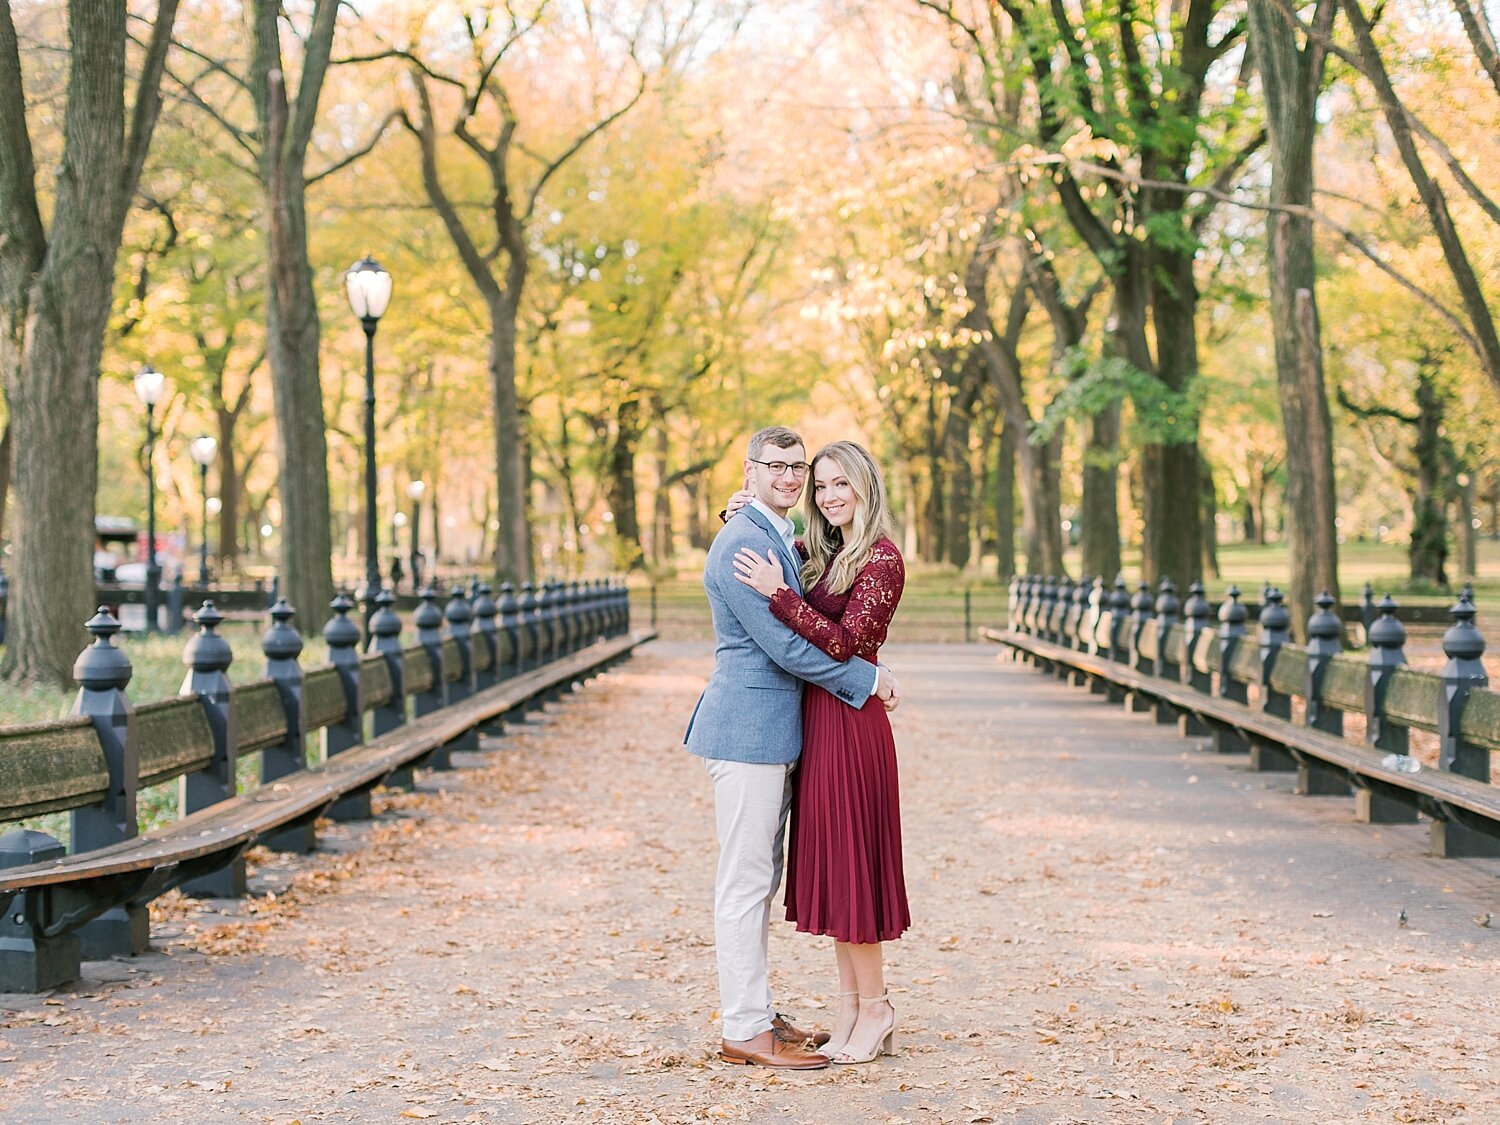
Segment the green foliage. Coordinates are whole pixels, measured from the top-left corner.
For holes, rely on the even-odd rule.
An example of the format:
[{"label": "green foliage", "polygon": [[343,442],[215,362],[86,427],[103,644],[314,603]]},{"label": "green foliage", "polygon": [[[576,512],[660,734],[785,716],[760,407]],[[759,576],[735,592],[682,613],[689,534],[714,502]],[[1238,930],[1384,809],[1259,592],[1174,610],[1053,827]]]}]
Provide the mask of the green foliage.
[{"label": "green foliage", "polygon": [[1202,379],[1194,379],[1183,392],[1174,390],[1153,375],[1118,357],[1091,358],[1084,349],[1074,348],[1064,362],[1070,380],[1049,405],[1029,438],[1035,444],[1049,442],[1067,420],[1093,417],[1127,400],[1132,406],[1132,443],[1169,445],[1194,441],[1207,387]]}]

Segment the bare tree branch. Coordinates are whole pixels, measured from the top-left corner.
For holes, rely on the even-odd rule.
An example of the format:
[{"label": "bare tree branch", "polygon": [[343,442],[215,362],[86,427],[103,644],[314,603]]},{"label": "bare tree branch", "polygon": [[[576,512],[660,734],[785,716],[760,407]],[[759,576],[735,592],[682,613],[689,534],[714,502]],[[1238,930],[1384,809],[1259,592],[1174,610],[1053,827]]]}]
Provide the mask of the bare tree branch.
[{"label": "bare tree branch", "polygon": [[1500,93],[1500,53],[1482,1],[1476,4],[1469,0],[1453,0],[1454,8],[1458,12],[1466,33],[1479,61],[1498,93]]},{"label": "bare tree branch", "polygon": [[308,176],[305,182],[309,186],[351,165],[370,153],[380,141],[388,127],[400,117],[399,111],[392,111],[382,120],[372,134],[368,142],[320,172]]},{"label": "bare tree branch", "polygon": [[127,188],[125,195],[126,205],[142,170],[162,102],[161,78],[164,71],[179,0],[160,0],[150,41],[136,86],[136,99],[132,111],[121,181]]},{"label": "bare tree branch", "polygon": [[[253,161],[258,161],[260,153],[252,142],[254,134],[240,128],[222,114],[197,92],[196,83],[203,75],[190,79],[181,78],[169,68],[165,72],[178,89],[178,101],[203,113],[216,123],[231,140]],[[236,163],[236,167],[246,170],[252,176],[257,175],[253,166],[247,167]]]},{"label": "bare tree branch", "polygon": [[559,169],[591,140],[639,103],[647,88],[647,76],[643,69],[639,76],[639,83],[634,94],[626,103],[596,122],[581,134],[559,155],[548,164],[533,185],[522,213],[522,221],[529,219],[535,208],[537,200],[546,184]]},{"label": "bare tree branch", "polygon": [[1357,233],[1315,209],[1289,205],[1279,205],[1244,199],[1211,188],[1160,181],[1145,181],[1118,170],[1084,161],[1073,161],[1073,165],[1102,176],[1124,177],[1137,185],[1192,194],[1201,193],[1212,195],[1220,201],[1249,210],[1271,213],[1285,213],[1306,218],[1336,233],[1349,245],[1370,261],[1384,273],[1436,311],[1476,353],[1482,356],[1479,342],[1462,317],[1392,266]]},{"label": "bare tree branch", "polygon": [[340,0],[316,0],[311,24],[304,51],[298,92],[287,132],[286,143],[299,159],[306,153],[316,122],[317,106],[330,58]]}]

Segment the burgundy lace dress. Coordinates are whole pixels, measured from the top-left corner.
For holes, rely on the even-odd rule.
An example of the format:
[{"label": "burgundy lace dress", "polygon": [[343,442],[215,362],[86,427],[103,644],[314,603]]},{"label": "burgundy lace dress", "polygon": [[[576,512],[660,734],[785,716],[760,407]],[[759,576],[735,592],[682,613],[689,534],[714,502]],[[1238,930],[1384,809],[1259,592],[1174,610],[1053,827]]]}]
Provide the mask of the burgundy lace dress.
[{"label": "burgundy lace dress", "polygon": [[[803,695],[803,750],[794,781],[786,886],[787,917],[799,931],[827,935],[844,942],[869,943],[897,939],[910,924],[902,861],[896,750],[887,712],[874,696],[856,710],[816,685],[807,684]],[[802,636],[841,662],[857,655],[874,663],[904,588],[904,563],[895,545],[883,538],[847,593],[832,594],[821,580],[802,598],[789,589],[779,590],[770,601],[771,612]]]}]

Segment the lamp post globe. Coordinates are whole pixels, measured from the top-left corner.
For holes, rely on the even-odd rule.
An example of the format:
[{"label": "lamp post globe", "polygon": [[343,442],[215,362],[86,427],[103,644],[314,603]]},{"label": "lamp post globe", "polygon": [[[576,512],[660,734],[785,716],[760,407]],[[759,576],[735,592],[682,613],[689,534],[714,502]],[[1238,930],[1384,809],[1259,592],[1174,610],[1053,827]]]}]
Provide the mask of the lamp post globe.
[{"label": "lamp post globe", "polygon": [[156,435],[154,420],[154,409],[165,390],[165,376],[147,362],[133,379],[134,392],[145,408],[146,438],[145,467],[148,489],[146,570],[144,596],[147,633],[158,630],[157,609],[161,575],[156,552],[154,458]]},{"label": "lamp post globe", "polygon": [[365,586],[361,594],[367,639],[369,621],[376,608],[375,598],[381,590],[376,509],[377,490],[375,436],[374,340],[379,321],[386,311],[392,292],[392,276],[376,261],[367,255],[350,267],[346,274],[346,288],[352,311],[359,318],[366,337],[365,440],[365,531],[366,549]]},{"label": "lamp post globe", "polygon": [[194,439],[189,445],[190,455],[199,468],[200,482],[201,512],[200,571],[199,580],[202,587],[206,588],[209,582],[208,569],[208,524],[209,504],[207,477],[209,466],[216,460],[218,442],[216,438],[205,435]]}]

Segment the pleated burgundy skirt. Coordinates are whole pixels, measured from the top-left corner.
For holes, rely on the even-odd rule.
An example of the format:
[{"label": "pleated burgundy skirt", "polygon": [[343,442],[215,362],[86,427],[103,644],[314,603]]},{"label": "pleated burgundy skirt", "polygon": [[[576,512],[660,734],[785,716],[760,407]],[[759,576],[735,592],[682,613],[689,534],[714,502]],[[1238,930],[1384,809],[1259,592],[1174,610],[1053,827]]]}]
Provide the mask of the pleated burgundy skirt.
[{"label": "pleated burgundy skirt", "polygon": [[896,939],[911,925],[903,871],[896,750],[888,716],[879,700],[872,697],[857,711],[819,687],[808,684],[803,697],[803,751],[794,778],[787,863],[786,916],[802,932],[831,936],[840,941],[865,944]]}]

